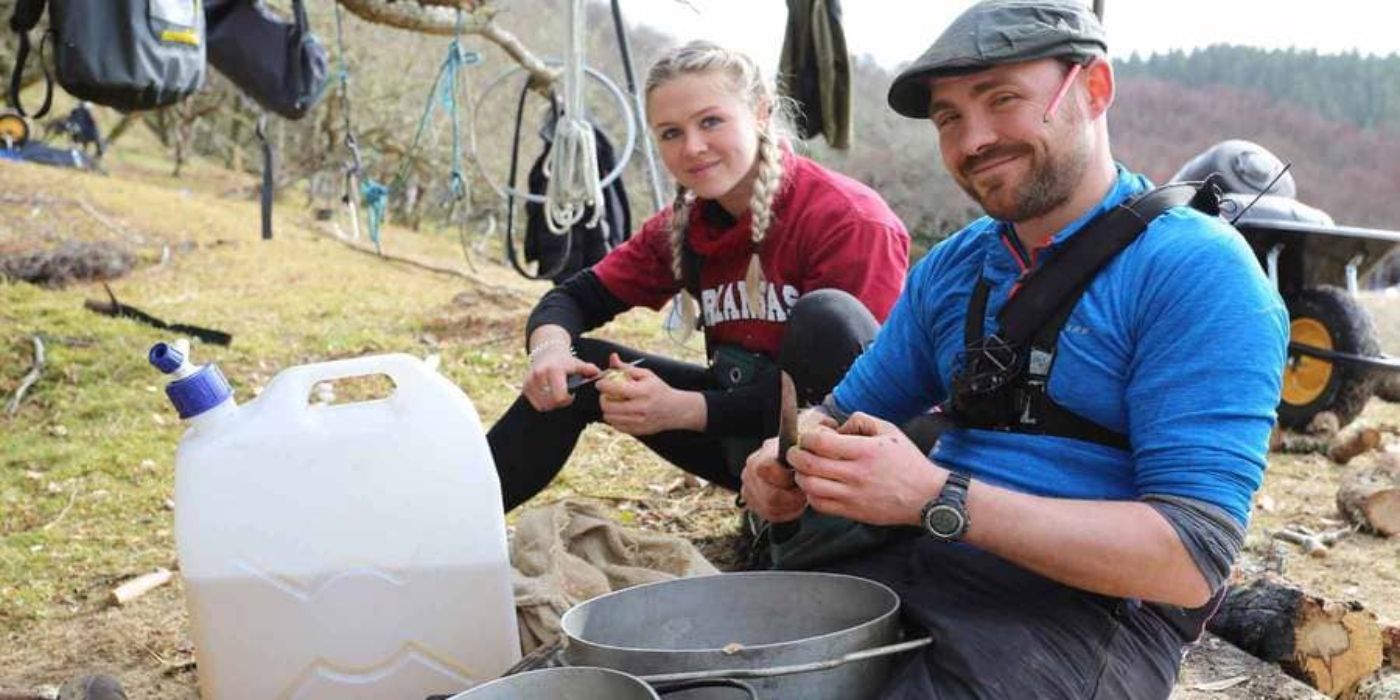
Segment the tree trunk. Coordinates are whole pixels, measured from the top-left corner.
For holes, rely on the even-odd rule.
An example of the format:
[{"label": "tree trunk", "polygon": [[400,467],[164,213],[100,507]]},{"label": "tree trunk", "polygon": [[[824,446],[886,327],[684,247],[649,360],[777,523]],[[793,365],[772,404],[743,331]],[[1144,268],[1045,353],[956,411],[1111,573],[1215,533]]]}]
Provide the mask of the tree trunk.
[{"label": "tree trunk", "polygon": [[1339,697],[1381,667],[1383,654],[1380,626],[1374,615],[1355,602],[1333,602],[1311,595],[1278,577],[1264,577],[1231,591],[1210,625],[1212,632],[1264,660],[1279,663],[1285,671],[1332,697]]},{"label": "tree trunk", "polygon": [[1383,453],[1376,459],[1354,469],[1343,476],[1336,498],[1338,510],[1351,522],[1370,532],[1387,537],[1400,533],[1400,457],[1393,453]]}]

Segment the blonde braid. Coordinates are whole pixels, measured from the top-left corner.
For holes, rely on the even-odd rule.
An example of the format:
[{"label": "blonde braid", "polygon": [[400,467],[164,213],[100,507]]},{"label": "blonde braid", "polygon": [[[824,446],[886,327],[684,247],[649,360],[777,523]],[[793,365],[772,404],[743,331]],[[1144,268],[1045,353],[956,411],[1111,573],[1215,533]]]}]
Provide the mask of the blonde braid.
[{"label": "blonde braid", "polygon": [[[763,115],[759,139],[758,168],[750,201],[752,254],[745,281],[750,311],[760,317],[766,316],[766,297],[760,295],[764,276],[759,254],[764,240],[772,225],[774,201],[781,188],[783,173],[781,143],[785,134],[791,133],[792,109],[789,100],[778,95],[772,85],[764,79],[756,63],[743,53],[722,47],[707,41],[693,41],[670,51],[653,64],[647,76],[645,92],[649,97],[654,89],[682,75],[715,74],[723,76],[731,90],[758,114]],[[671,246],[673,254],[672,266],[677,279],[683,281],[682,254],[685,232],[693,196],[679,187],[677,197],[672,206]],[[678,313],[688,325],[684,333],[692,332],[698,312],[696,300],[683,291],[676,299]]]},{"label": "blonde braid", "polygon": [[773,220],[773,204],[780,187],[784,173],[781,152],[771,128],[766,126],[759,136],[758,170],[750,200],[752,253],[746,277],[746,287],[750,302],[750,308],[759,318],[766,317],[766,296],[762,296],[761,286],[765,278],[760,261],[760,251]]},{"label": "blonde braid", "polygon": [[683,285],[674,302],[678,306],[677,310],[683,327],[680,336],[683,342],[694,331],[698,314],[697,304],[689,290],[684,288],[686,281],[684,271],[684,252],[692,199],[687,189],[678,183],[675,198],[672,204],[671,215],[670,241],[672,270],[676,279]]}]

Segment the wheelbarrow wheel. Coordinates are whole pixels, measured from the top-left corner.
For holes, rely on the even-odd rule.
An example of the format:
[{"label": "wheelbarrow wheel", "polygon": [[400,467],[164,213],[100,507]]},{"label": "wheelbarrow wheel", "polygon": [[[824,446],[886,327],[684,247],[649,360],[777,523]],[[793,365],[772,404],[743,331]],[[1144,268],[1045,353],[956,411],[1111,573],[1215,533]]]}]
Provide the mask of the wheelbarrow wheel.
[{"label": "wheelbarrow wheel", "polygon": [[[1284,371],[1281,401],[1279,407],[1279,421],[1284,428],[1305,428],[1316,414],[1325,411],[1334,413],[1341,425],[1346,425],[1360,414],[1374,389],[1374,375],[1364,367],[1290,353]],[[1286,299],[1290,317],[1290,342],[1344,353],[1375,356],[1380,353],[1375,326],[1370,314],[1344,289],[1328,286],[1306,288]]]}]

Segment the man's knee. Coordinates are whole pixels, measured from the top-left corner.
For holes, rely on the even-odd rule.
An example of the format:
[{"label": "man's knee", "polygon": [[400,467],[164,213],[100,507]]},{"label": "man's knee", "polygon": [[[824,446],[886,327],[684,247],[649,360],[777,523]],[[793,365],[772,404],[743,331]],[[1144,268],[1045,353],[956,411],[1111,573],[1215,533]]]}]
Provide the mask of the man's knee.
[{"label": "man's knee", "polygon": [[838,289],[820,289],[808,293],[799,298],[790,311],[779,356],[779,366],[793,377],[802,404],[818,404],[841,379],[854,361],[875,337],[879,324],[867,308],[853,295]]}]

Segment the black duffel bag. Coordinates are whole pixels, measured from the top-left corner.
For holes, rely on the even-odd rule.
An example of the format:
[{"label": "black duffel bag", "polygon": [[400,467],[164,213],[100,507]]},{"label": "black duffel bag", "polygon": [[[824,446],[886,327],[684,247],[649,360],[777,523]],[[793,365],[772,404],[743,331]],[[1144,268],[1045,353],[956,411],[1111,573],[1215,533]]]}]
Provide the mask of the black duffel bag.
[{"label": "black duffel bag", "polygon": [[[43,64],[42,47],[51,39],[57,82],[74,97],[126,111],[151,109],[176,103],[199,89],[203,85],[206,63],[204,18],[198,0],[47,0],[50,27],[41,43],[40,60]],[[19,88],[30,47],[27,32],[37,25],[45,9],[46,0],[17,0],[9,26],[19,34],[19,44],[10,89],[10,103],[22,114],[26,114],[19,102]],[[50,105],[52,81],[45,63],[46,94],[43,105],[34,117],[44,116]]]},{"label": "black duffel bag", "polygon": [[208,0],[206,4],[209,62],[239,88],[266,109],[288,119],[301,119],[319,100],[329,82],[327,50],[310,30],[303,0],[293,0],[294,22],[289,24],[272,13],[261,0]]}]

